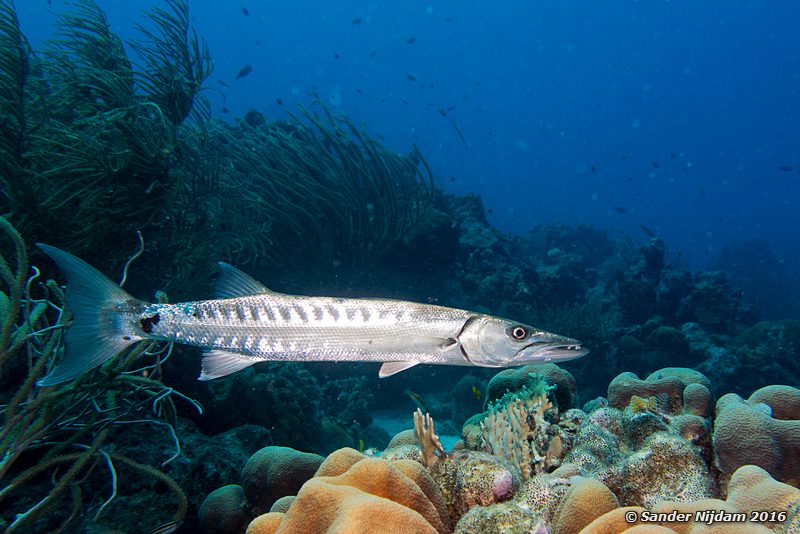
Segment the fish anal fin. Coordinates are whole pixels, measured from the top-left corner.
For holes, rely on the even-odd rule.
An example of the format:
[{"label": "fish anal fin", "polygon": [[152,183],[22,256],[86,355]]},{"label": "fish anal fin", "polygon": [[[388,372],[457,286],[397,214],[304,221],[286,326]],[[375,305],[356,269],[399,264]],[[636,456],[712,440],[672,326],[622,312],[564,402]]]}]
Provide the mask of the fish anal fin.
[{"label": "fish anal fin", "polygon": [[379,373],[379,377],[382,378],[388,377],[408,369],[415,366],[421,362],[415,361],[393,361],[391,362],[385,362],[381,367]]},{"label": "fish anal fin", "polygon": [[215,297],[220,299],[237,297],[260,294],[277,294],[249,275],[237,268],[225,262],[219,262],[220,273],[215,285]]},{"label": "fish anal fin", "polygon": [[238,354],[220,350],[210,350],[204,354],[202,361],[202,369],[200,377],[198,379],[204,381],[215,379],[234,373],[259,362],[257,360]]}]

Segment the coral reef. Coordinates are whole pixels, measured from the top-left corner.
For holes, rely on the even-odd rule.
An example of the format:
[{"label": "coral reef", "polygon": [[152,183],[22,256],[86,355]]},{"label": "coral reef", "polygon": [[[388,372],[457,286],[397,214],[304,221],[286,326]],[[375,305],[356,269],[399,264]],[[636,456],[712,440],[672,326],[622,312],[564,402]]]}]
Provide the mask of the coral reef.
[{"label": "coral reef", "polygon": [[249,505],[256,514],[265,513],[280,498],[291,495],[295,495],[305,481],[312,477],[324,460],[321,456],[315,454],[301,452],[288,447],[276,446],[268,446],[258,451],[250,457],[242,470],[241,477],[241,484]]},{"label": "coral reef", "polygon": [[493,376],[489,382],[486,392],[486,401],[496,401],[508,392],[514,392],[525,386],[531,386],[534,382],[538,381],[540,377],[544,379],[547,385],[552,387],[552,400],[561,412],[576,407],[577,392],[575,379],[571,373],[552,363],[545,363],[538,365],[528,365],[517,368],[503,370]]},{"label": "coral reef", "polygon": [[422,464],[429,468],[433,467],[438,461],[440,456],[444,451],[443,447],[438,437],[435,433],[435,428],[433,420],[427,412],[424,416],[419,408],[414,413],[414,434],[418,443],[420,444],[422,452]]},{"label": "coral reef", "polygon": [[471,508],[478,505],[483,506],[507,500],[513,496],[516,490],[516,484],[511,471],[496,457],[480,452],[465,450],[458,450],[446,455],[435,464],[430,473],[442,493],[451,517],[456,521]]},{"label": "coral reef", "polygon": [[482,436],[481,449],[502,459],[514,469],[515,474],[525,480],[536,474],[545,472],[559,465],[564,451],[564,440],[557,425],[552,425],[544,418],[548,411],[554,410],[554,406],[548,399],[549,388],[543,378],[529,386],[523,386],[520,390],[508,393],[495,403],[490,403],[488,411],[480,424]]},{"label": "coral reef", "polygon": [[387,461],[366,457],[352,450],[343,449],[329,456],[314,477],[303,485],[296,498],[285,514],[270,513],[266,519],[256,518],[247,532],[289,532],[320,533],[333,531],[374,533],[392,531],[405,531],[437,533],[451,532],[452,528],[443,497],[430,475],[419,463],[407,460]]},{"label": "coral reef", "polygon": [[754,464],[764,469],[777,479],[796,484],[800,481],[800,389],[788,386],[768,386],[757,391],[746,401],[734,393],[726,394],[717,401],[713,436],[716,464],[722,472],[730,474],[743,465]]},{"label": "coral reef", "polygon": [[200,507],[198,512],[200,529],[206,534],[224,534],[230,532],[240,532],[246,527],[245,494],[243,488],[235,484],[230,484],[217,489],[207,496]]}]

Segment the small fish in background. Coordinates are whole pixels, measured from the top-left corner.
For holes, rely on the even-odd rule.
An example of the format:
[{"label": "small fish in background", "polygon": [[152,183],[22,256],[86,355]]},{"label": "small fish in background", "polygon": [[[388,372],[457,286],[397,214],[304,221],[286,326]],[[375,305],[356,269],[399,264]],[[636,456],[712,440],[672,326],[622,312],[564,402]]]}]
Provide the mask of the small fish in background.
[{"label": "small fish in background", "polygon": [[229,108],[223,106],[220,110],[221,113],[225,114],[229,113]]},{"label": "small fish in background", "polygon": [[618,206],[614,208],[614,211],[619,214],[625,214],[627,211],[628,210],[624,207],[622,206]]},{"label": "small fish in background", "polygon": [[353,20],[352,18],[351,24],[356,25],[360,24],[364,21],[360,18],[354,18]]},{"label": "small fish in background", "polygon": [[645,234],[649,237],[652,238],[656,238],[657,236],[655,232],[653,230],[642,224],[640,224],[640,227]]},{"label": "small fish in background", "polygon": [[655,161],[652,161],[652,167],[655,168],[659,168],[661,167],[659,163]]},{"label": "small fish in background", "polygon": [[413,37],[409,37],[405,42],[406,45],[410,45],[416,42],[416,38],[412,36]]},{"label": "small fish in background", "polygon": [[446,117],[457,134],[459,138],[465,147],[465,148],[469,149],[469,146],[463,134],[460,129],[455,122],[450,116]]},{"label": "small fish in background", "polygon": [[334,51],[333,56],[335,60],[339,60],[341,57],[339,53]]},{"label": "small fish in background", "polygon": [[239,71],[235,77],[236,79],[240,79],[245,77],[249,75],[253,70],[252,66],[248,64],[245,64]]},{"label": "small fish in background", "polygon": [[591,167],[590,169],[592,174],[596,174],[597,173],[597,169],[595,165],[591,165]]},{"label": "small fish in background", "polygon": [[417,81],[417,77],[413,74],[409,73],[406,76],[406,78],[410,81],[415,82]]},{"label": "small fish in background", "polygon": [[243,6],[241,8],[242,13],[246,16],[248,16],[250,13],[248,8]]},{"label": "small fish in background", "polygon": [[793,167],[788,165],[783,165],[776,168],[779,170],[785,172],[791,172],[793,169]]},{"label": "small fish in background", "polygon": [[283,101],[280,97],[276,98],[276,102],[279,106],[283,106]]},{"label": "small fish in background", "polygon": [[480,401],[481,397],[481,392],[474,384],[471,388],[471,392],[473,396],[474,396],[476,400]]},{"label": "small fish in background", "polygon": [[418,408],[425,413],[429,413],[423,398],[418,394],[409,389],[405,389],[404,393],[409,396]]},{"label": "small fish in background", "polygon": [[228,83],[222,80],[217,80],[217,83],[224,87],[229,88],[230,86]]}]

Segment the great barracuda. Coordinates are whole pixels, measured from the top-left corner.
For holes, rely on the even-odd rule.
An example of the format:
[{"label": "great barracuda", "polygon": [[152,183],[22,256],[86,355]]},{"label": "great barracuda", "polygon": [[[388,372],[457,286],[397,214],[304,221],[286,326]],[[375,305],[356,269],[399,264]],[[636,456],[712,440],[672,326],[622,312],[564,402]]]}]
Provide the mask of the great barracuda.
[{"label": "great barracuda", "polygon": [[206,348],[199,380],[209,380],[230,374],[261,361],[368,361],[383,362],[378,376],[387,377],[421,363],[491,367],[516,366],[539,361],[562,361],[580,357],[588,353],[578,341],[499,317],[454,308],[388,299],[356,299],[286,295],[273,292],[248,275],[228,264],[220,263],[220,275],[217,282],[217,299],[169,304],[152,304],[135,299],[88,263],[56,247],[38,244],[65,273],[67,279],[66,304],[74,319],[64,332],[65,349],[62,361],[37,383],[47,386],[71,380],[98,366],[128,346],[142,340],[162,340]]}]

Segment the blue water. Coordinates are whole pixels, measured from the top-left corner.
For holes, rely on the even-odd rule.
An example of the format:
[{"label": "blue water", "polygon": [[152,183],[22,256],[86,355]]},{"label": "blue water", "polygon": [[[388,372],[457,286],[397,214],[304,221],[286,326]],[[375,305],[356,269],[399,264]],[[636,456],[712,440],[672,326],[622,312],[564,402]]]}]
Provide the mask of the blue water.
[{"label": "blue water", "polygon": [[[794,1],[695,2],[691,1],[417,1],[397,2],[250,0],[227,2],[195,0],[190,3],[193,23],[208,43],[216,68],[207,89],[216,116],[229,121],[255,107],[274,119],[295,103],[310,103],[314,94],[399,152],[417,144],[434,169],[440,186],[453,193],[476,192],[483,197],[491,223],[503,231],[521,233],[542,222],[589,223],[643,240],[642,224],[665,239],[694,268],[708,268],[728,242],[763,238],[796,277],[800,251],[800,77],[800,4]],[[50,35],[53,13],[65,9],[61,1],[27,0],[16,2],[24,30],[36,45]],[[142,10],[160,2],[99,0],[116,32],[131,37]],[[253,65],[253,73],[236,81],[235,76],[245,64]]]}]

